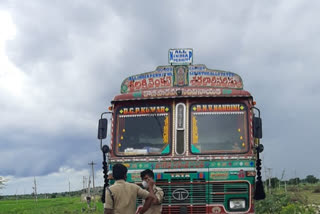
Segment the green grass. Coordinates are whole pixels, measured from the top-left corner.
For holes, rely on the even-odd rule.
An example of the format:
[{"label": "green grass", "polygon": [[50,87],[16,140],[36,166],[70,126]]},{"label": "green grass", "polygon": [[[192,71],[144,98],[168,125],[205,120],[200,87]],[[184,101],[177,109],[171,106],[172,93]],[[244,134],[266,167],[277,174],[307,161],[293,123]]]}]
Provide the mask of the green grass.
[{"label": "green grass", "polygon": [[[292,197],[292,198],[305,204],[316,204],[320,205],[320,185],[319,183],[317,184],[312,184],[294,185],[288,187],[288,195],[289,193]],[[284,190],[281,191],[284,192]]]},{"label": "green grass", "polygon": [[[101,202],[96,202],[97,209],[95,211],[89,210],[85,202],[80,201],[80,196],[76,197],[62,197],[47,199],[39,199],[37,203],[32,199],[10,200],[0,200],[0,214],[81,214],[86,213],[99,214],[103,213],[103,206]],[[316,204],[320,205],[320,192],[315,190],[320,189],[320,184],[316,184],[314,185],[308,185],[288,186],[288,192],[286,193],[283,188],[279,190],[278,188],[272,190],[272,194],[267,194],[267,198],[265,200],[256,202],[255,205],[257,214],[263,214],[268,213],[273,214],[278,213],[282,214],[301,213],[315,213],[306,211],[300,212],[301,209],[305,209],[305,207],[312,204]]]},{"label": "green grass", "polygon": [[0,201],[0,214],[64,214],[97,213],[103,213],[103,206],[101,202],[96,202],[96,207],[97,207],[95,211],[88,209],[87,203],[80,201],[80,197],[65,197],[61,198],[45,199],[40,199],[36,202],[30,199],[16,200],[8,200]]}]

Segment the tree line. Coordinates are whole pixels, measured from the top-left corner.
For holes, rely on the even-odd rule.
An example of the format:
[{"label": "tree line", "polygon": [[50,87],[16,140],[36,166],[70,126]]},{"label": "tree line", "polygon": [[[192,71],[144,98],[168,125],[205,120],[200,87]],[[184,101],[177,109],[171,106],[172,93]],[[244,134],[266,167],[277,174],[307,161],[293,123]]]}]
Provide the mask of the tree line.
[{"label": "tree line", "polygon": [[[319,182],[320,180],[313,175],[309,175],[305,177],[307,178],[301,179],[299,177],[288,179],[290,180],[284,180],[282,181],[276,177],[274,177],[270,178],[271,187],[273,188],[278,187],[280,183],[284,183],[284,182],[289,185],[307,184],[314,184]],[[268,179],[264,182],[269,183],[269,179]]]}]

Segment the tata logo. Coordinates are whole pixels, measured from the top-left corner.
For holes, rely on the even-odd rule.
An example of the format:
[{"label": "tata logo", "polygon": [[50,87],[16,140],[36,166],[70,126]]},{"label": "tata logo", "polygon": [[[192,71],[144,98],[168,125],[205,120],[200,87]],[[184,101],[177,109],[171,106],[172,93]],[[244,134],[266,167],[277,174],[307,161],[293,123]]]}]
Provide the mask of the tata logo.
[{"label": "tata logo", "polygon": [[177,189],[172,192],[172,196],[175,200],[182,201],[188,198],[189,194],[190,193],[186,190],[187,189],[179,188]]}]

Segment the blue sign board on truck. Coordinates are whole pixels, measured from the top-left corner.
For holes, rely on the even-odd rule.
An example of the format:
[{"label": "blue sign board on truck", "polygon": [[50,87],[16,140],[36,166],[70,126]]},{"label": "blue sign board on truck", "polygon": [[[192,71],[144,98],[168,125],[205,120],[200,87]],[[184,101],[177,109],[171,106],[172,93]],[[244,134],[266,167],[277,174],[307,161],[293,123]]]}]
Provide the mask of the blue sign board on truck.
[{"label": "blue sign board on truck", "polygon": [[193,49],[189,48],[186,48],[182,49],[169,49],[168,59],[169,63],[169,64],[174,65],[188,65],[193,63]]}]

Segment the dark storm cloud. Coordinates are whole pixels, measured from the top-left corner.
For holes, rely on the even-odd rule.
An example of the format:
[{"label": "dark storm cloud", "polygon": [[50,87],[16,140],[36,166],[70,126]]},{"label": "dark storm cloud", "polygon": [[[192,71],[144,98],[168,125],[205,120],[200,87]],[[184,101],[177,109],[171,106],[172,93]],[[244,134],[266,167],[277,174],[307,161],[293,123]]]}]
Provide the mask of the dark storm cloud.
[{"label": "dark storm cloud", "polygon": [[[92,160],[100,164],[101,155],[96,137],[97,118],[104,111],[115,94],[119,93],[122,80],[128,75],[153,70],[159,65],[167,64],[167,52],[169,48],[180,47],[190,47],[194,49],[194,63],[206,64],[208,68],[227,70],[238,73],[243,77],[245,88],[253,94],[262,112],[264,131],[264,163],[279,173],[285,168],[296,168],[301,176],[315,172],[316,165],[315,158],[319,146],[314,141],[317,137],[316,124],[319,119],[316,107],[319,103],[320,92],[318,88],[319,72],[317,72],[319,54],[319,22],[317,8],[319,2],[287,1],[245,1],[239,2],[203,1],[199,3],[192,1],[167,1],[161,2],[139,1],[134,2],[114,1],[40,1],[26,2],[10,1],[9,8],[17,28],[17,36],[5,46],[8,56],[25,76],[24,94],[19,98],[13,98],[3,93],[1,111],[7,113],[0,116],[7,126],[0,126],[1,158],[0,168],[2,174],[18,176],[46,175],[66,165],[78,169],[87,168],[87,163]],[[301,158],[301,152],[311,154],[306,157]],[[15,164],[17,159],[21,165],[18,170]],[[42,160],[34,167],[29,167],[38,160]]]},{"label": "dark storm cloud", "polygon": [[101,155],[97,145],[96,139],[93,137],[86,137],[75,135],[72,136],[72,130],[69,133],[62,136],[48,137],[49,136],[34,135],[30,136],[24,135],[22,141],[2,138],[2,142],[5,147],[1,149],[0,154],[1,158],[0,167],[2,175],[14,175],[18,177],[25,177],[40,176],[59,171],[60,167],[69,165],[78,170],[85,168],[87,168],[87,162],[92,161],[100,163]]},{"label": "dark storm cloud", "polygon": [[14,42],[10,43],[7,49],[10,57],[21,67],[27,72],[34,69],[33,65],[40,63],[62,63],[66,61],[70,61],[73,57],[74,45],[73,41],[74,37],[83,38],[88,41],[97,37],[96,34],[99,30],[104,19],[108,17],[108,10],[104,10],[104,6],[102,2],[90,3],[86,1],[80,1],[76,4],[68,1],[36,1],[31,2],[16,2],[12,4],[13,18],[19,30],[16,38]]}]

